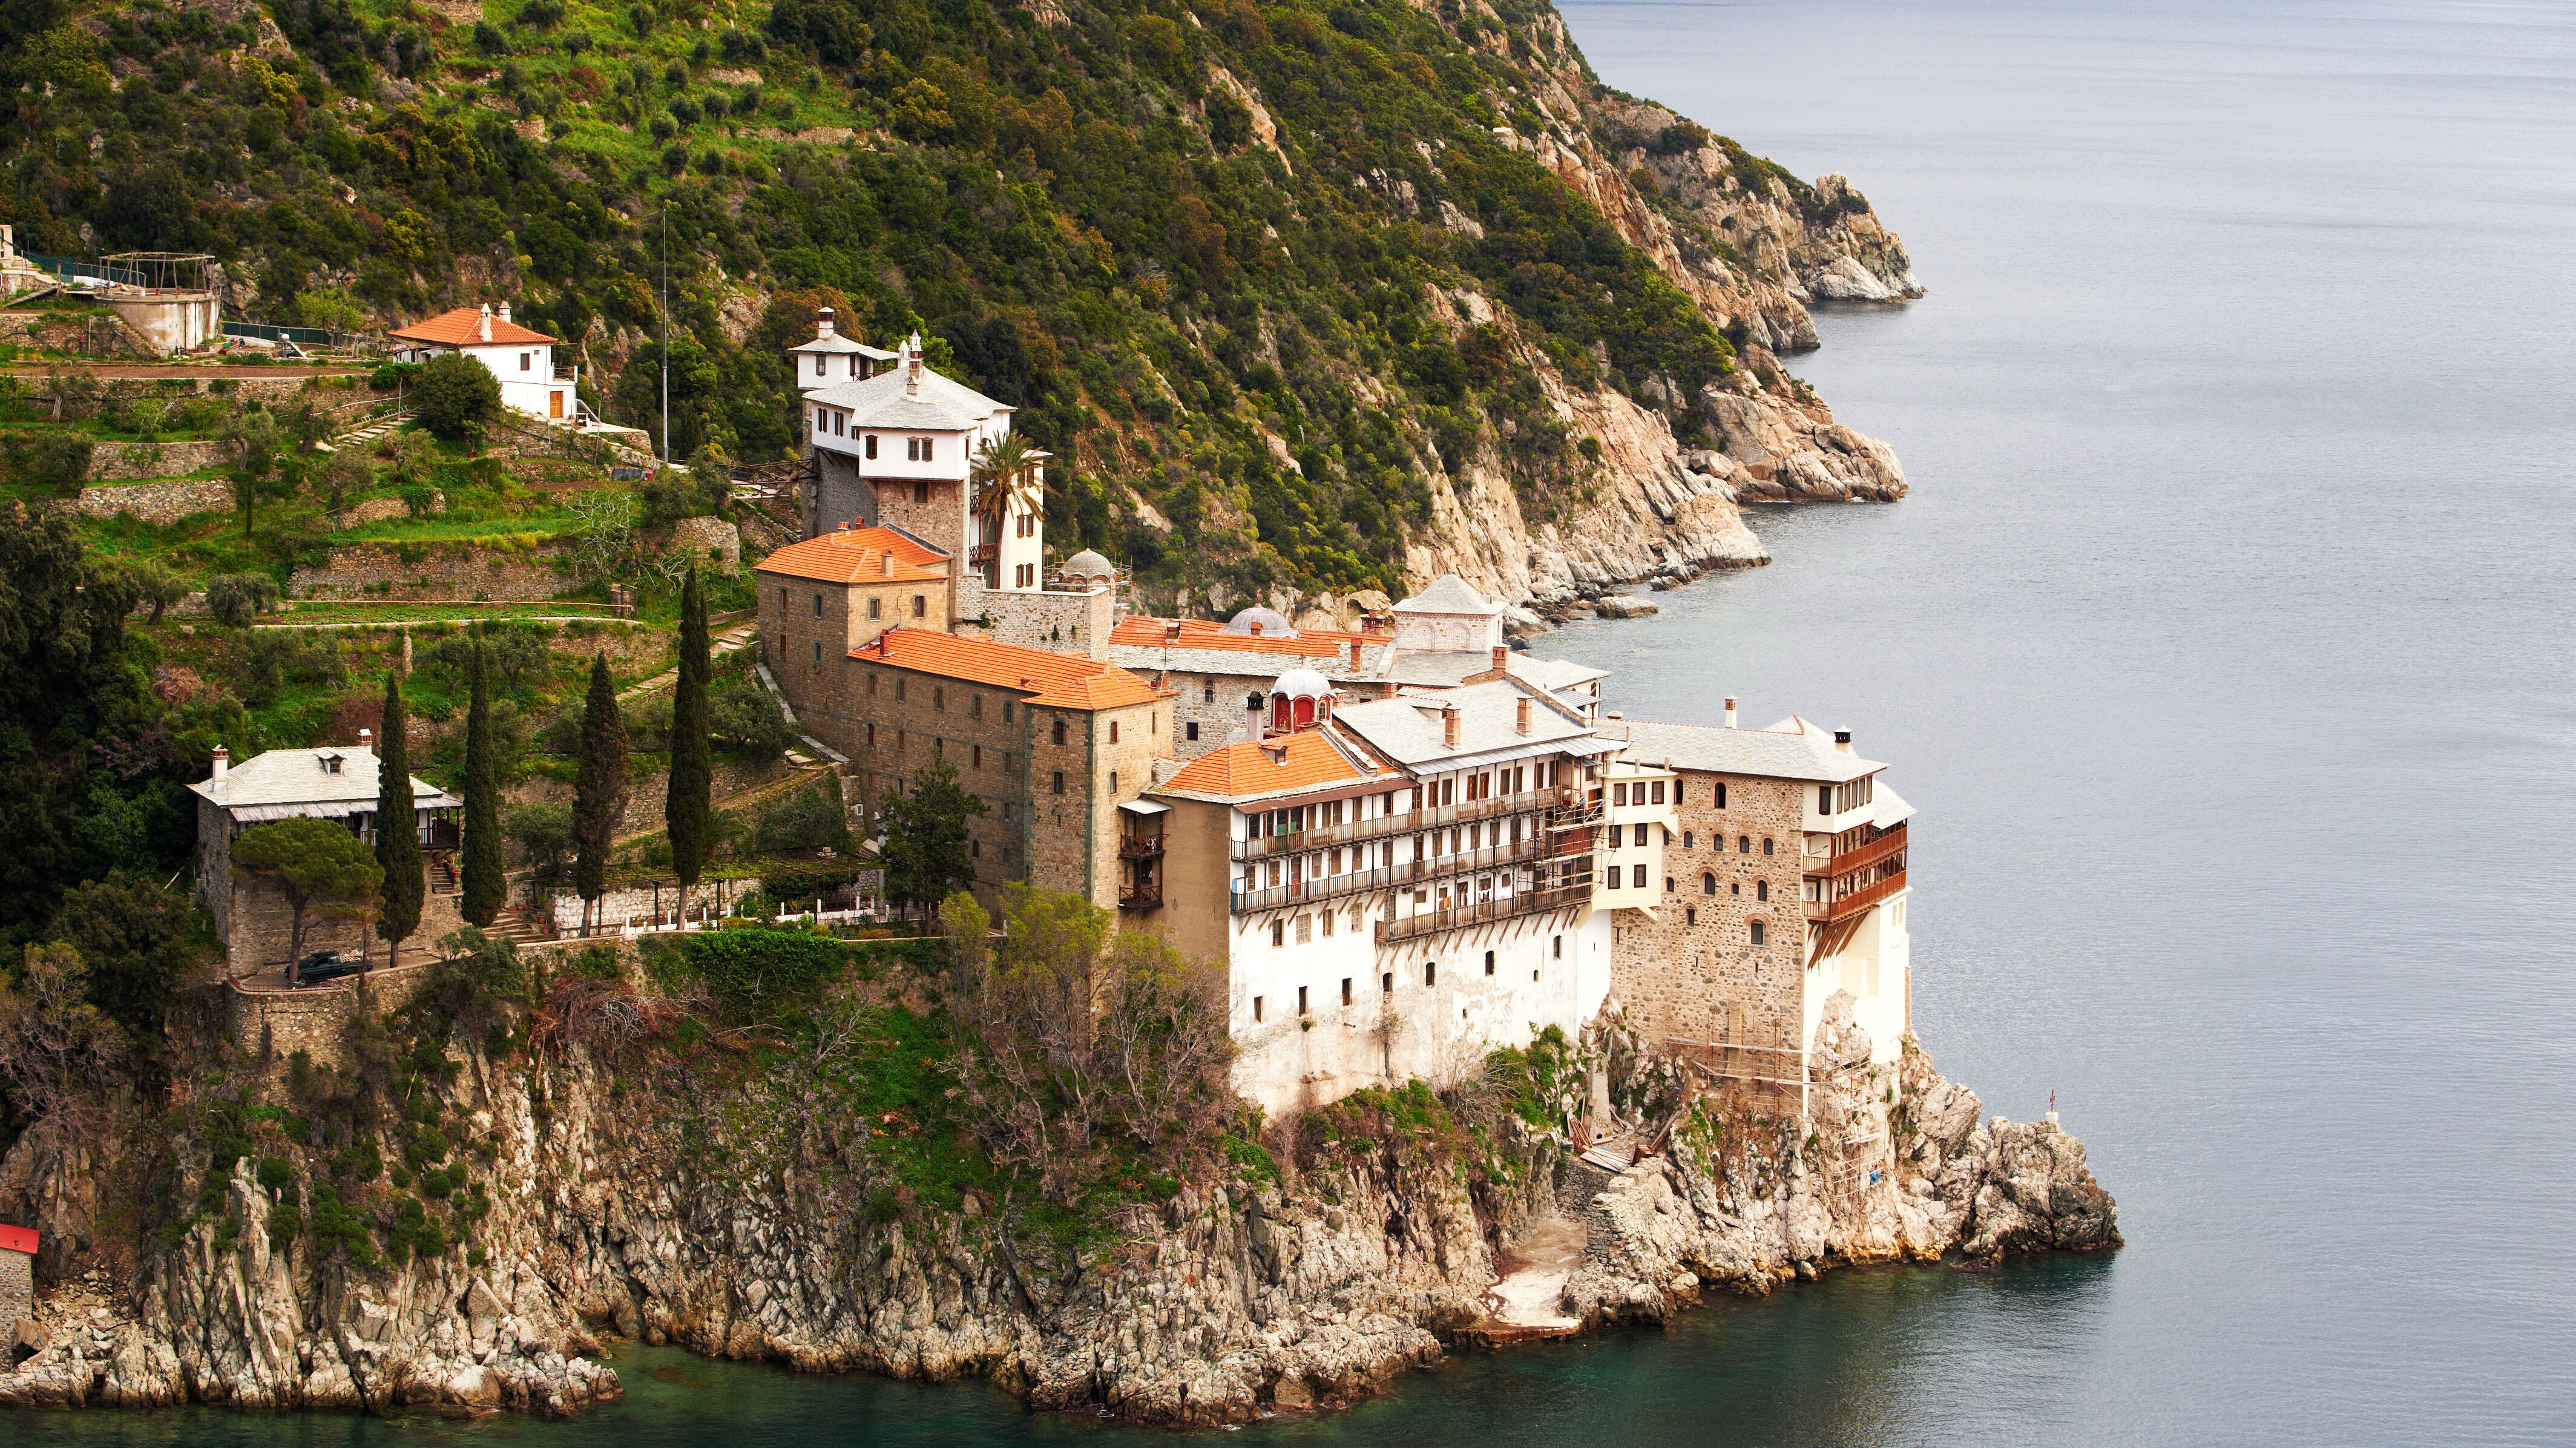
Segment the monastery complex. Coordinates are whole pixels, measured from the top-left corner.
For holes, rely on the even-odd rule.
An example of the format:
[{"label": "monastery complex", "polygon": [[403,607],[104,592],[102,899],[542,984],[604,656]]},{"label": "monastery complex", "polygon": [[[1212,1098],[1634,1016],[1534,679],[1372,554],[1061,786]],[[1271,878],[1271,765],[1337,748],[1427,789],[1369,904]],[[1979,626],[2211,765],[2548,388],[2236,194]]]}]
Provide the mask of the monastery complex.
[{"label": "monastery complex", "polygon": [[1551,1025],[1573,1032],[1613,1002],[1664,1048],[1803,1107],[1807,1049],[1829,999],[1847,992],[1882,1061],[1894,1058],[1911,1023],[1905,861],[1909,809],[1844,733],[1793,715],[1765,728],[1739,728],[1733,699],[1718,722],[1642,722],[1608,706],[1603,670],[1527,656],[1505,645],[1501,607],[1452,574],[1349,631],[1305,628],[1258,606],[1220,622],[1129,613],[1113,565],[1088,550],[1046,566],[1041,452],[1008,446],[1012,409],[927,368],[918,337],[888,352],[839,336],[827,311],[813,340],[794,348],[810,467],[804,537],[758,566],[763,657],[803,731],[848,757],[870,802],[944,758],[987,807],[971,833],[979,897],[1012,880],[1081,895],[1190,954],[1226,963],[1238,1089],[1276,1111],[1418,1076],[1443,1085]]}]

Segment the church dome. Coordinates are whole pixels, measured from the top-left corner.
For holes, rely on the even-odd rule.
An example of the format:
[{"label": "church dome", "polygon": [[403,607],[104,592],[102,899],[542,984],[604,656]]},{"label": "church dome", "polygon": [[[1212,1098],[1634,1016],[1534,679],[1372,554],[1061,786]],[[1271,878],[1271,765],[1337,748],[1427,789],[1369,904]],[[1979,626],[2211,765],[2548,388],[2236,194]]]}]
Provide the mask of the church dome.
[{"label": "church dome", "polygon": [[1323,675],[1315,670],[1301,668],[1288,671],[1279,676],[1273,686],[1273,695],[1285,695],[1291,698],[1315,698],[1331,694],[1331,685]]},{"label": "church dome", "polygon": [[1110,561],[1095,551],[1086,549],[1065,560],[1058,570],[1059,575],[1086,579],[1114,577],[1115,571]]},{"label": "church dome", "polygon": [[1254,606],[1245,608],[1230,619],[1225,626],[1225,631],[1236,634],[1250,635],[1256,633],[1263,637],[1298,638],[1298,632],[1282,614],[1266,607]]}]

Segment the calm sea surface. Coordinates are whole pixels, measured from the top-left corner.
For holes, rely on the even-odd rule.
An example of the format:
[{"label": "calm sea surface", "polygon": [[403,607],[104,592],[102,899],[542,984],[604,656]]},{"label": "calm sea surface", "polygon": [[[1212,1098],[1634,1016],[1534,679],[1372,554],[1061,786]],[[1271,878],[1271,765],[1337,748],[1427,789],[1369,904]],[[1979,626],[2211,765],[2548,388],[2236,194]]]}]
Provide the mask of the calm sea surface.
[{"label": "calm sea surface", "polygon": [[[2060,6],[1568,3],[1574,32],[1608,82],[1669,102],[1801,173],[1848,172],[1905,238],[1932,295],[1910,308],[1825,317],[1826,350],[1794,362],[1851,424],[1896,444],[1917,490],[1907,503],[1764,514],[1775,565],[1664,595],[1659,619],[1568,629],[1551,646],[1614,669],[1619,703],[1638,714],[1713,719],[1726,692],[1763,724],[1793,709],[1856,734],[1916,806],[1916,1026],[1940,1061],[2006,1115],[2036,1116],[2052,1092],[2122,1204],[2127,1252],[1988,1272],[1873,1270],[1696,1314],[1676,1329],[1454,1361],[1351,1413],[1246,1431],[1253,1440],[1577,1445],[2576,1441],[2576,877],[2570,482],[2576,454],[2576,14],[2563,4]],[[170,1415],[0,1416],[0,1442],[281,1444],[484,1442],[579,1445],[1179,1441],[1028,1414],[991,1388],[814,1379],[630,1348],[627,1401],[565,1425]]]}]

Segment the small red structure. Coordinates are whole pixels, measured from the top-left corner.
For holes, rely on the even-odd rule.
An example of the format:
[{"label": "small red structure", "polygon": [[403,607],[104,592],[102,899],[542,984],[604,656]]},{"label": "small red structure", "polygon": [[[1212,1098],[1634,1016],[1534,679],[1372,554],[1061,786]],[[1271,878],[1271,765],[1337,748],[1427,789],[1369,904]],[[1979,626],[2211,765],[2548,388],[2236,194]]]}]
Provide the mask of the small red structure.
[{"label": "small red structure", "polygon": [[4,1225],[0,1225],[0,1249],[33,1255],[39,1250],[39,1235],[36,1229]]}]

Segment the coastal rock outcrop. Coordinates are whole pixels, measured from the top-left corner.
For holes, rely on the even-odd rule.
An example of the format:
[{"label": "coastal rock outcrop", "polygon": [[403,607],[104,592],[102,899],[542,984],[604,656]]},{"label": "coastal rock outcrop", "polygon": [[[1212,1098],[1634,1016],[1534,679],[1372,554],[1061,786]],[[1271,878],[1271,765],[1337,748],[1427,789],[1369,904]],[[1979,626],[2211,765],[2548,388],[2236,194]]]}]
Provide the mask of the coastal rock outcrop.
[{"label": "coastal rock outcrop", "polygon": [[[1631,1128],[1666,1145],[1615,1176],[1576,1156],[1569,1133],[1502,1112],[1469,1134],[1428,1094],[1403,1119],[1355,1097],[1273,1137],[1278,1170],[1248,1170],[1120,1209],[1104,1234],[1078,1244],[1001,1226],[1011,1207],[970,1192],[957,1211],[895,1210],[894,1183],[857,1123],[788,1062],[766,1073],[706,1073],[675,1059],[496,1058],[465,1050],[443,1107],[476,1124],[467,1193],[482,1209],[472,1251],[422,1248],[405,1263],[352,1261],[327,1188],[293,1151],[239,1158],[196,1197],[204,1208],[169,1245],[144,1248],[130,1275],[88,1270],[42,1295],[24,1361],[0,1375],[0,1404],[137,1407],[191,1401],[275,1408],[573,1411],[621,1391],[601,1339],[618,1336],[816,1371],[864,1371],[934,1381],[983,1374],[1045,1408],[1099,1410],[1142,1422],[1208,1426],[1368,1395],[1476,1330],[1502,1258],[1569,1202],[1585,1239],[1581,1265],[1566,1275],[1561,1312],[1589,1324],[1662,1318],[1714,1286],[1757,1292],[1834,1264],[2118,1246],[2115,1206],[2087,1172],[2082,1146],[2054,1125],[1981,1120],[1976,1096],[1941,1077],[1918,1048],[1881,1067],[1839,997],[1814,1043],[1821,1073],[1803,1122],[1746,1113],[1688,1087],[1688,1069],[1598,1026],[1580,1061],[1618,1070],[1617,1100],[1649,1102]],[[1570,1099],[1548,1106],[1568,1125],[1583,1113]]]}]

